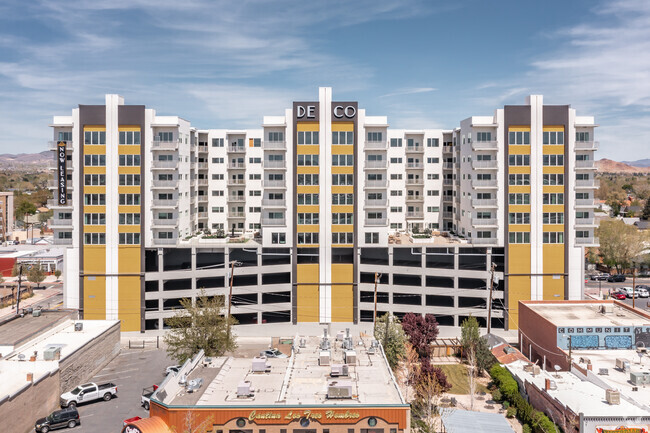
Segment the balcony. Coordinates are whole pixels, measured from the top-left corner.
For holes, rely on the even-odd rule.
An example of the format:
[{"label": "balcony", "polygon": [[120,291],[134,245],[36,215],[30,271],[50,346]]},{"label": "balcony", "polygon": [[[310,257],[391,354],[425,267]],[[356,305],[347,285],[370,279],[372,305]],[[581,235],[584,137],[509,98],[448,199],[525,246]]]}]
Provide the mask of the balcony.
[{"label": "balcony", "polygon": [[445,202],[452,202],[453,200],[453,196],[449,195],[443,195],[442,197],[442,201]]},{"label": "balcony", "polygon": [[283,199],[263,199],[262,203],[262,207],[263,206],[267,208],[285,208],[286,206],[286,201]]},{"label": "balcony", "polygon": [[446,186],[453,186],[453,179],[443,179],[443,185]]},{"label": "balcony", "polygon": [[[58,159],[54,158],[48,162],[48,168],[51,170],[58,170]],[[73,170],[73,161],[71,160],[67,160],[66,163],[66,170]]]},{"label": "balcony", "polygon": [[498,148],[497,141],[474,141],[472,144],[472,149],[475,151],[481,151],[498,150]]},{"label": "balcony", "polygon": [[266,188],[286,188],[285,184],[285,180],[272,180],[264,179],[263,182],[263,187]]},{"label": "balcony", "polygon": [[421,162],[410,162],[412,163],[407,163],[406,166],[407,169],[423,169],[424,167],[423,163]]},{"label": "balcony", "polygon": [[472,187],[476,189],[496,189],[497,187],[497,182],[496,178],[491,180],[472,180]]},{"label": "balcony", "polygon": [[59,204],[58,200],[54,199],[49,199],[47,202],[47,207],[50,208],[71,208],[72,206],[72,199],[67,199],[67,204],[61,205],[63,204]]},{"label": "balcony", "polygon": [[495,199],[473,199],[472,202],[472,206],[475,208],[493,208],[497,207],[497,200]]},{"label": "balcony", "polygon": [[498,240],[495,236],[491,238],[472,238],[469,242],[473,245],[496,245]]},{"label": "balcony", "polygon": [[278,149],[281,150],[286,148],[286,142],[284,141],[266,141],[262,142],[262,148],[265,150],[274,150]]},{"label": "balcony", "polygon": [[156,170],[157,169],[165,169],[174,170],[178,169],[179,162],[176,160],[168,161],[170,160],[163,161],[154,159],[152,163],[152,169]]},{"label": "balcony", "polygon": [[387,200],[385,199],[382,199],[378,200],[365,200],[364,203],[364,208],[385,208],[387,205]]},{"label": "balcony", "polygon": [[593,199],[576,199],[575,202],[575,206],[578,207],[582,207],[593,208],[598,206],[597,200]]},{"label": "balcony", "polygon": [[246,200],[245,196],[243,195],[229,195],[227,201],[230,202],[245,202]]},{"label": "balcony", "polygon": [[422,185],[424,184],[424,180],[419,178],[407,178],[405,182],[407,186],[408,185]]},{"label": "balcony", "polygon": [[178,206],[178,201],[176,200],[155,200],[155,198],[152,202],[152,208],[177,208]]},{"label": "balcony", "polygon": [[442,148],[443,153],[453,153],[454,149],[453,146],[445,145],[443,145]]},{"label": "balcony", "polygon": [[55,237],[53,241],[54,245],[72,245],[73,243],[73,242],[72,238],[57,238]]},{"label": "balcony", "polygon": [[443,169],[447,169],[449,170],[454,169],[454,163],[452,162],[443,162],[442,165]]},{"label": "balcony", "polygon": [[420,195],[407,195],[406,198],[406,202],[423,202],[424,200],[424,196]]},{"label": "balcony", "polygon": [[598,189],[600,185],[600,181],[593,179],[589,179],[583,180],[579,179],[575,181],[575,188],[584,189]]},{"label": "balcony", "polygon": [[228,218],[234,218],[241,219],[246,217],[245,212],[241,211],[236,211],[234,212],[230,211],[232,212],[228,212]]},{"label": "balcony", "polygon": [[364,168],[369,169],[386,169],[387,167],[387,160],[365,160],[364,163]]},{"label": "balcony", "polygon": [[198,218],[201,219],[207,219],[208,217],[208,212],[198,212]]},{"label": "balcony", "polygon": [[590,217],[588,218],[576,218],[575,221],[576,228],[578,226],[585,226],[594,227],[598,226],[596,225],[594,217]]},{"label": "balcony", "polygon": [[364,147],[364,149],[370,150],[374,150],[387,149],[387,141],[366,141]]},{"label": "balcony", "polygon": [[[59,185],[57,179],[49,179],[47,185],[48,189],[58,189]],[[71,180],[67,180],[66,183],[66,189],[70,190],[74,189],[73,186],[73,181]]]},{"label": "balcony", "polygon": [[199,145],[198,148],[198,152],[201,153],[207,153],[208,151],[208,146],[206,145]]},{"label": "balcony", "polygon": [[[58,143],[59,141],[50,141],[49,140],[48,145],[49,150],[54,151],[58,150]],[[73,141],[61,140],[60,141],[64,141],[66,144],[66,151],[70,150],[70,152],[73,148]]]},{"label": "balcony", "polygon": [[168,238],[163,239],[159,238],[154,238],[152,242],[156,245],[176,245],[178,239],[176,238],[172,238],[166,239]]},{"label": "balcony", "polygon": [[262,165],[264,169],[285,169],[286,167],[286,161],[284,160],[265,160],[267,159],[263,160],[263,165]]},{"label": "balcony", "polygon": [[159,137],[155,137],[154,141],[152,143],[152,150],[165,151],[173,151],[178,150],[178,146],[180,139],[179,140],[171,141],[160,141],[155,139]]},{"label": "balcony", "polygon": [[68,228],[72,228],[73,224],[72,219],[52,219],[48,221],[48,225],[53,228],[61,228],[65,227]]},{"label": "balcony", "polygon": [[152,220],[152,226],[155,228],[162,228],[164,227],[173,228],[178,226],[178,220],[177,218],[167,219],[158,219],[156,218]]},{"label": "balcony", "polygon": [[208,186],[209,184],[209,180],[204,178],[200,179],[197,179],[198,186]]},{"label": "balcony", "polygon": [[594,160],[579,160],[575,161],[575,168],[578,169],[594,170],[596,169],[595,162]]},{"label": "balcony", "polygon": [[207,203],[208,201],[208,196],[206,195],[198,195],[197,197],[197,201],[200,203]]},{"label": "balcony", "polygon": [[177,179],[175,180],[153,180],[153,188],[156,189],[176,189],[178,186],[178,181]]},{"label": "balcony", "polygon": [[245,185],[246,183],[245,179],[241,178],[242,179],[238,178],[232,179],[234,178],[229,178],[227,181],[227,185],[230,186],[238,186]]},{"label": "balcony", "polygon": [[497,227],[498,225],[498,220],[495,218],[484,219],[480,218],[472,218],[472,226],[477,227]]},{"label": "balcony", "polygon": [[284,218],[262,218],[262,226],[285,226],[286,224],[286,219]]},{"label": "balcony", "polygon": [[472,163],[472,168],[476,170],[477,169],[498,169],[497,160],[473,160]]},{"label": "balcony", "polygon": [[208,162],[199,162],[197,163],[197,167],[199,170],[203,170],[208,169]]},{"label": "balcony", "polygon": [[453,212],[445,211],[443,211],[442,216],[446,219],[452,219],[453,217]]},{"label": "balcony", "polygon": [[231,162],[229,163],[228,164],[228,169],[245,169],[246,167],[245,163],[243,162]]},{"label": "balcony", "polygon": [[371,219],[366,218],[365,223],[366,226],[386,226],[387,224],[387,218],[383,218],[379,219],[375,218]]},{"label": "balcony", "polygon": [[419,153],[424,152],[424,146],[420,145],[408,146],[407,144],[406,148],[406,152],[409,153]]},{"label": "balcony", "polygon": [[422,212],[407,212],[406,214],[406,218],[409,219],[423,219],[424,217],[424,213]]},{"label": "balcony", "polygon": [[236,145],[236,146],[229,145],[227,148],[227,152],[230,153],[245,153],[246,151],[246,147],[244,146],[240,146]]},{"label": "balcony", "polygon": [[385,189],[387,186],[387,180],[383,179],[384,180],[366,180],[364,184],[364,188],[368,189],[373,188]]},{"label": "balcony", "polygon": [[595,247],[599,246],[599,238],[593,237],[576,237],[575,240],[576,245]]},{"label": "balcony", "polygon": [[595,151],[599,149],[599,142],[593,141],[589,141],[587,142],[575,142],[575,149],[578,150],[593,150]]}]

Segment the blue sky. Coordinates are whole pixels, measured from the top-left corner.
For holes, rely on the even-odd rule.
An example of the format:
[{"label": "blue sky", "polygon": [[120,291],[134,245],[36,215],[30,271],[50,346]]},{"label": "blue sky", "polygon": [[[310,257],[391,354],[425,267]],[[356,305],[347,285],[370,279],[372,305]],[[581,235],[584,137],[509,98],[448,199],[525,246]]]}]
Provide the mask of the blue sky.
[{"label": "blue sky", "polygon": [[451,128],[470,115],[489,115],[504,104],[521,104],[527,94],[544,94],[546,104],[570,104],[582,115],[596,115],[601,150],[596,157],[629,160],[650,157],[650,4],[645,0],[590,1],[580,0],[538,2],[467,0],[248,1],[174,0],[0,0],[0,153],[45,151],[52,114],[67,115],[76,104],[101,104],[105,93],[121,93],[129,104],[144,104],[162,114],[183,116],[199,128],[258,128],[264,115],[279,115],[295,100],[316,100],[318,86],[332,86],[335,100],[357,100],[369,115],[387,115],[392,127]]}]

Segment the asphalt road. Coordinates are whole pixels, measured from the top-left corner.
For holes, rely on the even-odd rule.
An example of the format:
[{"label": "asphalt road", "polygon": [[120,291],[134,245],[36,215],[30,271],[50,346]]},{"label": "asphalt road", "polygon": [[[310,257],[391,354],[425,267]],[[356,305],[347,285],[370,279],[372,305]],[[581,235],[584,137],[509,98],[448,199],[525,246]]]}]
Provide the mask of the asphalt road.
[{"label": "asphalt road", "polygon": [[[608,294],[610,290],[613,291],[617,290],[622,287],[632,287],[633,283],[631,278],[627,278],[625,282],[611,283],[604,281],[591,281],[589,278],[585,284],[585,293],[588,293],[598,295],[599,293]],[[634,303],[637,308],[647,309],[650,298],[641,298],[637,297]],[[636,285],[642,284],[650,286],[650,278],[636,278]],[[627,298],[620,301],[626,303],[632,306],[633,302],[631,298]]]},{"label": "asphalt road", "polygon": [[121,353],[90,381],[100,384],[108,382],[114,382],[118,388],[118,397],[106,402],[102,400],[79,405],[78,410],[80,414],[81,425],[69,432],[74,433],[117,433],[121,432],[123,420],[137,416],[144,418],[149,414],[140,405],[140,400],[142,389],[160,383],[164,378],[162,373],[166,366],[174,364],[163,349],[134,349],[122,348]]}]

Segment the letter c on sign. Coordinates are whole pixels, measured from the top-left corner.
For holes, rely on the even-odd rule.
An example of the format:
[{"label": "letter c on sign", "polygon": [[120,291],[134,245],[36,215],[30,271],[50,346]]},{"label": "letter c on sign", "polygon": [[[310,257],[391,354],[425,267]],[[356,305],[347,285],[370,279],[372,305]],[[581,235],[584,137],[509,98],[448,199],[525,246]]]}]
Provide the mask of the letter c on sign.
[{"label": "letter c on sign", "polygon": [[342,118],[343,116],[343,107],[341,106],[336,106],[334,109],[334,116],[338,118]]},{"label": "letter c on sign", "polygon": [[297,106],[297,118],[301,118],[304,117],[305,113],[305,107],[303,106]]},{"label": "letter c on sign", "polygon": [[356,114],[356,109],[352,106],[348,106],[346,107],[345,108],[345,113],[346,117],[351,118],[353,118]]}]

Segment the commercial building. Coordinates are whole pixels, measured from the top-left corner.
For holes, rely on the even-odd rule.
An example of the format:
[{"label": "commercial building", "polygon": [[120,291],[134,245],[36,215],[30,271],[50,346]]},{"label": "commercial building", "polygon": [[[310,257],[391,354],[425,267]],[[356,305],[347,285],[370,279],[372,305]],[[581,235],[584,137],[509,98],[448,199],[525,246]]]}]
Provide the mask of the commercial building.
[{"label": "commercial building", "polygon": [[14,227],[14,201],[13,192],[0,192],[0,242],[5,242],[11,238]]},{"label": "commercial building", "polygon": [[458,326],[470,313],[487,325],[491,264],[497,265],[491,326],[517,328],[519,299],[580,299],[583,273],[583,247],[598,243],[593,234],[594,182],[594,118],[577,116],[571,107],[544,105],[541,96],[529,96],[524,105],[499,108],[490,116],[473,116],[451,129],[392,129],[386,116],[371,116],[355,102],[336,102],[330,88],[321,88],[315,102],[296,102],[280,116],[265,116],[260,130],[195,129],[185,118],[160,115],[142,105],[126,105],[119,95],[107,95],[105,105],[81,105],[68,116],[55,116],[52,123],[56,198],[51,202],[55,243],[67,245],[67,276],[65,283],[66,305],[80,310],[84,318],[121,319],[125,330],[161,329],[183,297],[196,297],[202,287],[210,295],[225,295],[230,262],[243,264],[234,271],[233,313],[240,323],[372,322],[374,310],[374,282],[378,272],[378,311],[433,313],[442,325]]},{"label": "commercial building", "polygon": [[407,433],[410,425],[410,406],[403,399],[380,345],[368,338],[354,338],[341,332],[335,337],[294,337],[280,340],[293,347],[289,357],[275,358],[244,356],[205,358],[201,352],[186,362],[178,373],[170,373],[151,398],[150,418],[133,424],[143,433],[157,433],[165,431],[209,431],[214,433],[228,431],[274,433],[328,431],[332,433]]}]

